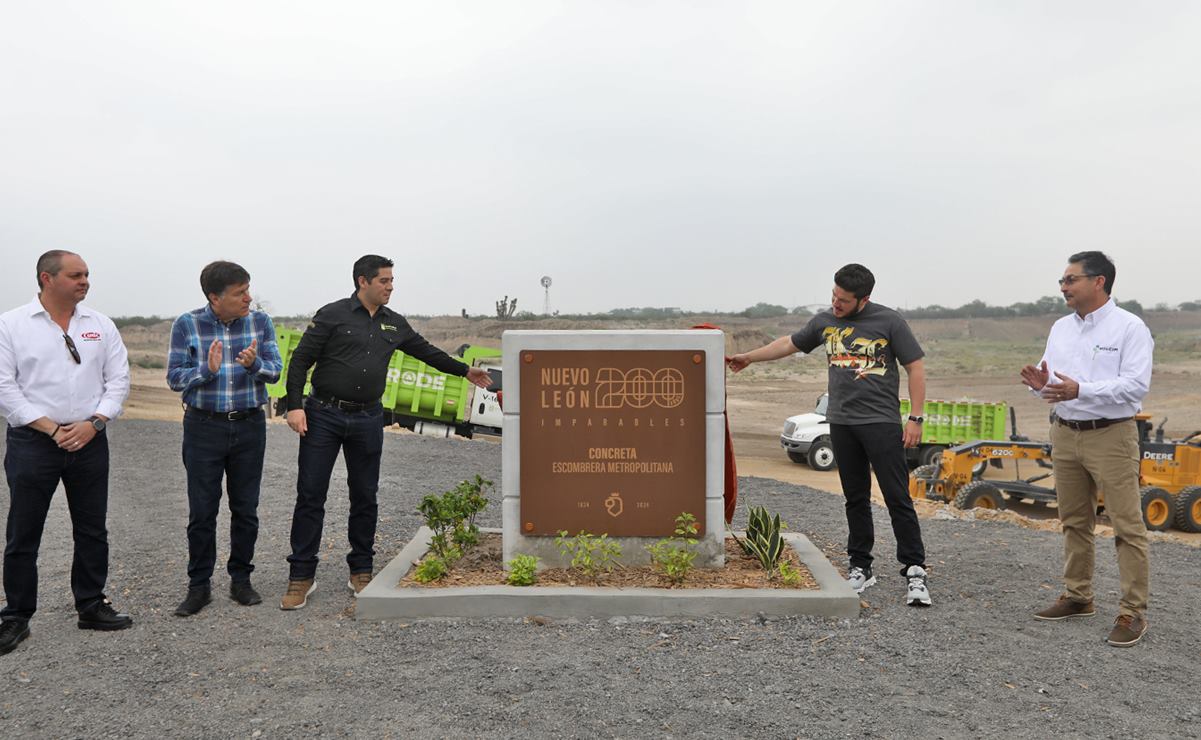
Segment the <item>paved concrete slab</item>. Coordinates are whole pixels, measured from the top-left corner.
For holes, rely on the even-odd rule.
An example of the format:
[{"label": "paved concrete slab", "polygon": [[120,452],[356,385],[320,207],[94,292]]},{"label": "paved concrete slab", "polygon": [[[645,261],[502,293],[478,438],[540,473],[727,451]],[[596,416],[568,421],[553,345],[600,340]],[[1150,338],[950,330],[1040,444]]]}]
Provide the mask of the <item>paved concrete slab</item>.
[{"label": "paved concrete slab", "polygon": [[[820,588],[809,590],[764,589],[675,589],[591,587],[516,587],[503,585],[422,589],[395,587],[426,552],[432,532],[423,526],[395,559],[379,573],[357,599],[356,618],[370,620],[464,617],[471,618],[542,616],[554,618],[606,618],[620,616],[669,617],[728,617],[808,615],[838,618],[858,617],[860,600],[825,557],[803,534],[785,533],[786,540],[813,575]],[[485,529],[481,531],[499,533],[500,529]]]}]

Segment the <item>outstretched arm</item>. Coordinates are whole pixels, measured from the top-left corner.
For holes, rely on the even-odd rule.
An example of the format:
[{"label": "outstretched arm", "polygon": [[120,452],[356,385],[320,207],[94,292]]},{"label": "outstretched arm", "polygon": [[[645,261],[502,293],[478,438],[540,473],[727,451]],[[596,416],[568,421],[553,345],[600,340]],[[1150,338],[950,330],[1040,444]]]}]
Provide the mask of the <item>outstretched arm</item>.
[{"label": "outstretched arm", "polygon": [[737,373],[754,363],[779,359],[798,352],[798,348],[794,345],[790,336],[783,336],[766,345],[746,353],[737,354],[729,358],[728,365],[731,371]]}]

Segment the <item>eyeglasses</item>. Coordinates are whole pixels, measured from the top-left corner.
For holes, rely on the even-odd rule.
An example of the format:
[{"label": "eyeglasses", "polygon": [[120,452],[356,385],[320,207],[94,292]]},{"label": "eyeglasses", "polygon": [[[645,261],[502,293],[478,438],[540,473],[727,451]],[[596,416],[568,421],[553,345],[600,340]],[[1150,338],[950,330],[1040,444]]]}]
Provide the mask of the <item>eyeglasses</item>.
[{"label": "eyeglasses", "polygon": [[1059,286],[1071,286],[1078,280],[1086,278],[1091,278],[1099,276],[1095,274],[1082,274],[1078,275],[1074,274],[1068,274],[1057,280]]},{"label": "eyeglasses", "polygon": [[70,336],[65,333],[63,335],[67,347],[73,359],[77,364],[81,364],[81,357],[76,346]]}]

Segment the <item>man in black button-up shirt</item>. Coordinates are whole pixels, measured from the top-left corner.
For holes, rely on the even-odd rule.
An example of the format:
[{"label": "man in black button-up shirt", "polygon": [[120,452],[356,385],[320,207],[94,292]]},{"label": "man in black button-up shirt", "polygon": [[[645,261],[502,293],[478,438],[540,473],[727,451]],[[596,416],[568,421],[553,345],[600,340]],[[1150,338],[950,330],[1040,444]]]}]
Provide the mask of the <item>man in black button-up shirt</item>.
[{"label": "man in black button-up shirt", "polygon": [[[393,289],[392,260],[368,254],[354,263],[355,294],[326,305],[317,312],[290,359],[287,376],[287,424],[301,436],[298,457],[297,499],[292,523],[289,585],[280,607],[287,610],[303,608],[314,587],[325,504],[331,472],[340,448],[346,459],[350,504],[348,534],[351,550],[347,557],[350,573],[349,588],[357,594],[371,581],[377,513],[377,491],[383,440],[383,413],[380,399],[385,389],[386,373],[394,351],[400,350],[446,373],[464,377],[481,388],[491,385],[487,371],[466,366],[432,345],[412,329],[404,317],[386,307]],[[314,365],[311,396],[302,397],[308,371]]]}]

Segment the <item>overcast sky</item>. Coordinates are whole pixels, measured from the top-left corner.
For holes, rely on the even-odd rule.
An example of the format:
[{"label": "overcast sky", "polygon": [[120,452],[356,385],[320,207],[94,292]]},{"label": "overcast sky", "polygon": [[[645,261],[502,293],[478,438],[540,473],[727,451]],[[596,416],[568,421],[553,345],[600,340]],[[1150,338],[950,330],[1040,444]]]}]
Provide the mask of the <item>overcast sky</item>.
[{"label": "overcast sky", "polygon": [[895,306],[1029,301],[1053,293],[1069,253],[1102,248],[1119,264],[1115,295],[1153,305],[1201,298],[1201,83],[1201,3],[1191,2],[511,2],[7,2],[0,23],[0,286],[6,310],[35,294],[35,258],[49,248],[81,252],[93,272],[92,305],[112,315],[174,315],[201,304],[198,270],[212,259],[234,259],[251,271],[253,290],[279,314],[307,312],[351,292],[351,263],[366,252],[397,260],[394,308],[406,313],[489,313],[503,294],[520,298],[519,308],[542,312],[541,275],[552,276],[551,310],[589,312],[636,305],[735,310],[763,301],[791,306],[827,302],[834,269],[850,261],[865,263],[877,274],[876,301]]}]

